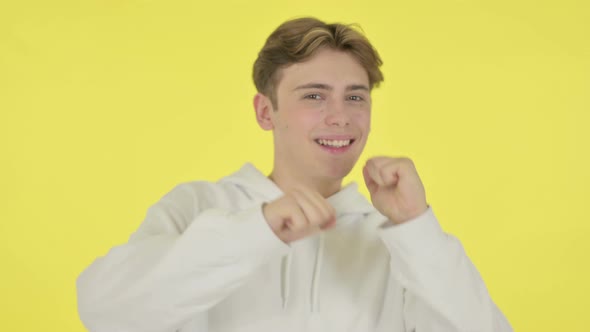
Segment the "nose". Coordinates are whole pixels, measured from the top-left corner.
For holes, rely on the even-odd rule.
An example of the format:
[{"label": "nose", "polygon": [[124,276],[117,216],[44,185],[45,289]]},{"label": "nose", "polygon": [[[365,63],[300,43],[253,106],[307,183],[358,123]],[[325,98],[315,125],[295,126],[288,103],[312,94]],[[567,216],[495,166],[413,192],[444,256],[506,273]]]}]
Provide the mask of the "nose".
[{"label": "nose", "polygon": [[350,117],[347,111],[343,102],[332,102],[328,107],[325,119],[327,125],[330,126],[344,127],[350,125]]}]

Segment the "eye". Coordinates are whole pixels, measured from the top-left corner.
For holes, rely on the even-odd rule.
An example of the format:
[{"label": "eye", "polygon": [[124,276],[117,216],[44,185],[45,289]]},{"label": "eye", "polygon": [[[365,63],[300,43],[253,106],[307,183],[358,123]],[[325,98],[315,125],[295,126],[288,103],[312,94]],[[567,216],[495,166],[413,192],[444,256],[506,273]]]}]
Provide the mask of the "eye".
[{"label": "eye", "polygon": [[322,97],[318,94],[314,93],[310,94],[308,94],[304,96],[305,99],[320,100],[321,98]]},{"label": "eye", "polygon": [[364,99],[363,97],[356,95],[351,95],[353,96],[349,96],[348,99],[354,101],[363,101]]}]

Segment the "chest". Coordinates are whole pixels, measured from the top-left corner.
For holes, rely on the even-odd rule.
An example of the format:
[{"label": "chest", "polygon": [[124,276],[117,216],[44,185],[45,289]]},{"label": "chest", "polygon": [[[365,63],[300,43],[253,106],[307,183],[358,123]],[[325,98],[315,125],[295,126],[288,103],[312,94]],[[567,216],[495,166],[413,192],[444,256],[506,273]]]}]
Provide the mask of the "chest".
[{"label": "chest", "polygon": [[261,266],[238,290],[218,304],[207,313],[207,331],[250,331],[273,331],[280,330],[285,331],[287,327],[295,331],[341,331],[352,330],[371,330],[378,320],[382,307],[389,277],[389,255],[376,235],[359,229],[341,229],[337,232],[325,233],[322,240],[318,235],[292,244],[291,254]]}]

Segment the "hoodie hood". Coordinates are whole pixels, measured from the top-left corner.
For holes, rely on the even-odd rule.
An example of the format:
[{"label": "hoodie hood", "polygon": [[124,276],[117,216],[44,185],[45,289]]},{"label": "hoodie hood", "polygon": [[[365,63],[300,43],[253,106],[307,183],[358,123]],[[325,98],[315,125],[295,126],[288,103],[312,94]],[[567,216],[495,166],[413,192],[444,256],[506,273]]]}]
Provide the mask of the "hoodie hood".
[{"label": "hoodie hood", "polygon": [[[265,201],[272,201],[278,199],[284,194],[276,184],[250,163],[246,163],[236,172],[222,179],[220,183],[229,183],[239,187],[250,196],[260,197]],[[354,214],[355,215],[362,214],[366,215],[375,212],[375,208],[370,203],[363,195],[358,192],[358,185],[354,181],[345,186],[338,192],[327,198],[328,202],[335,208],[337,217]]]}]

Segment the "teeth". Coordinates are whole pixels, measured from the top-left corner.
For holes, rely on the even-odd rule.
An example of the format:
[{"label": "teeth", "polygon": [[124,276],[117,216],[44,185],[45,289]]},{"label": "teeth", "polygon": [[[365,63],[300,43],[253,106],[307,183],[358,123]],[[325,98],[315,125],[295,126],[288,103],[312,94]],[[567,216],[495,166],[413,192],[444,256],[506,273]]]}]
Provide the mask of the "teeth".
[{"label": "teeth", "polygon": [[322,145],[327,146],[335,147],[339,148],[340,147],[347,146],[350,144],[351,140],[334,140],[318,139],[317,142]]}]

